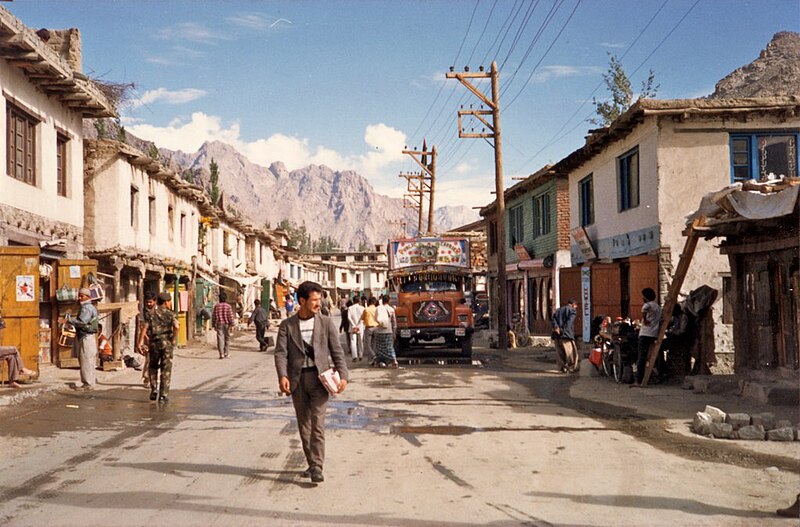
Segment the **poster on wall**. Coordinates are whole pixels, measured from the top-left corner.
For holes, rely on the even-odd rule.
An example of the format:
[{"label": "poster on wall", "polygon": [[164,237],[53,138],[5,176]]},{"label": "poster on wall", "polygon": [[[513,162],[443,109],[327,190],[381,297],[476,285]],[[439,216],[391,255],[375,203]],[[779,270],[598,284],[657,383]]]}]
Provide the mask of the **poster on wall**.
[{"label": "poster on wall", "polygon": [[31,302],[35,300],[34,275],[18,275],[16,278],[16,302]]},{"label": "poster on wall", "polygon": [[589,342],[591,338],[591,267],[581,267],[581,276],[582,324],[582,334],[584,342]]}]

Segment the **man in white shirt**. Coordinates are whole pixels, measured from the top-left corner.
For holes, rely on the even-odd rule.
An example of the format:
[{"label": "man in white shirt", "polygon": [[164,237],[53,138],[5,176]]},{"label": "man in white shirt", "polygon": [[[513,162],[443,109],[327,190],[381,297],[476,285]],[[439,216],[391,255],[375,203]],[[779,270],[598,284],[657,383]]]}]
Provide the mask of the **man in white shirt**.
[{"label": "man in white shirt", "polygon": [[350,323],[350,347],[352,359],[355,360],[363,358],[363,342],[364,324],[362,318],[365,308],[360,302],[354,301],[353,305],[347,309],[347,316]]}]

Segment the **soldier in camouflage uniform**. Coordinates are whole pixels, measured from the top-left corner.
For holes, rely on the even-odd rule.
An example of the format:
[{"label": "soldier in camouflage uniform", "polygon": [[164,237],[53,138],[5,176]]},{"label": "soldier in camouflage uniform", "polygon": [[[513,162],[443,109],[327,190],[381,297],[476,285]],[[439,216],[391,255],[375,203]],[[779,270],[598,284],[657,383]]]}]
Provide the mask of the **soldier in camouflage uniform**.
[{"label": "soldier in camouflage uniform", "polygon": [[[172,368],[173,349],[176,343],[177,331],[179,327],[179,323],[173,311],[165,305],[170,299],[170,294],[162,292],[158,294],[156,310],[145,311],[142,329],[142,338],[147,334],[148,342],[150,392],[150,400],[166,403],[168,399]],[[159,384],[159,369],[161,373],[161,380]]]}]

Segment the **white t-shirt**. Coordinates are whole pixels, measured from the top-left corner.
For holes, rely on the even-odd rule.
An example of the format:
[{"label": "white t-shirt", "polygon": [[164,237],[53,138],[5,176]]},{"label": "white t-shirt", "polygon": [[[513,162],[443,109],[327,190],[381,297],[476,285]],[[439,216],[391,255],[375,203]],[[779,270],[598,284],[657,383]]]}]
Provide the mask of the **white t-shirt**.
[{"label": "white t-shirt", "polygon": [[661,315],[661,308],[655,301],[651,301],[644,304],[642,308],[642,324],[639,332],[639,336],[658,337]]},{"label": "white t-shirt", "polygon": [[[312,340],[315,323],[315,316],[305,320],[298,317],[300,330],[303,341],[310,346],[312,345]],[[315,366],[314,360],[306,355],[304,360],[303,367],[306,368]]]}]

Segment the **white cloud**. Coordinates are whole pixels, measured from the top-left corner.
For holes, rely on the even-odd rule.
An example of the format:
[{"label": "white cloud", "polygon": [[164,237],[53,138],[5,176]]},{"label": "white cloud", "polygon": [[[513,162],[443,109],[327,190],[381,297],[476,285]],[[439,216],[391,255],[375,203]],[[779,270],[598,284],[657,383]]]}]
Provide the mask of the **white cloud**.
[{"label": "white cloud", "polygon": [[[364,135],[366,152],[355,155],[344,155],[324,145],[311,145],[309,139],[279,133],[252,141],[241,140],[239,122],[226,124],[218,117],[195,111],[190,120],[177,119],[162,127],[139,123],[126,127],[131,133],[154,142],[160,147],[191,153],[197,151],[204,142],[217,140],[230,144],[254,163],[265,166],[277,161],[283,162],[289,170],[302,168],[310,164],[325,165],[335,170],[353,170],[368,179],[377,192],[394,197],[402,197],[405,186],[396,175],[407,158],[402,152],[407,142],[407,135],[403,132],[383,123],[367,125]],[[479,174],[474,164],[462,162],[454,171],[437,181],[437,206],[452,205],[477,206],[492,202],[493,175]]]},{"label": "white cloud", "polygon": [[617,49],[623,48],[627,45],[625,43],[605,42],[601,42],[599,45],[602,47]]},{"label": "white cloud", "polygon": [[164,40],[186,40],[196,42],[209,43],[221,40],[230,40],[231,37],[220,32],[211,29],[201,24],[190,22],[185,22],[162,28],[158,33],[158,37]]},{"label": "white cloud", "polygon": [[572,77],[586,75],[591,75],[604,72],[606,69],[595,66],[580,66],[558,65],[549,65],[541,68],[533,75],[532,80],[535,82],[546,82],[552,79],[557,79],[567,77]]},{"label": "white cloud", "polygon": [[147,90],[140,98],[134,99],[131,103],[132,108],[137,108],[148,104],[157,103],[170,104],[174,105],[187,103],[205,96],[207,92],[203,90],[194,88],[187,88],[179,90],[169,90],[165,88],[160,88],[153,90]]}]

